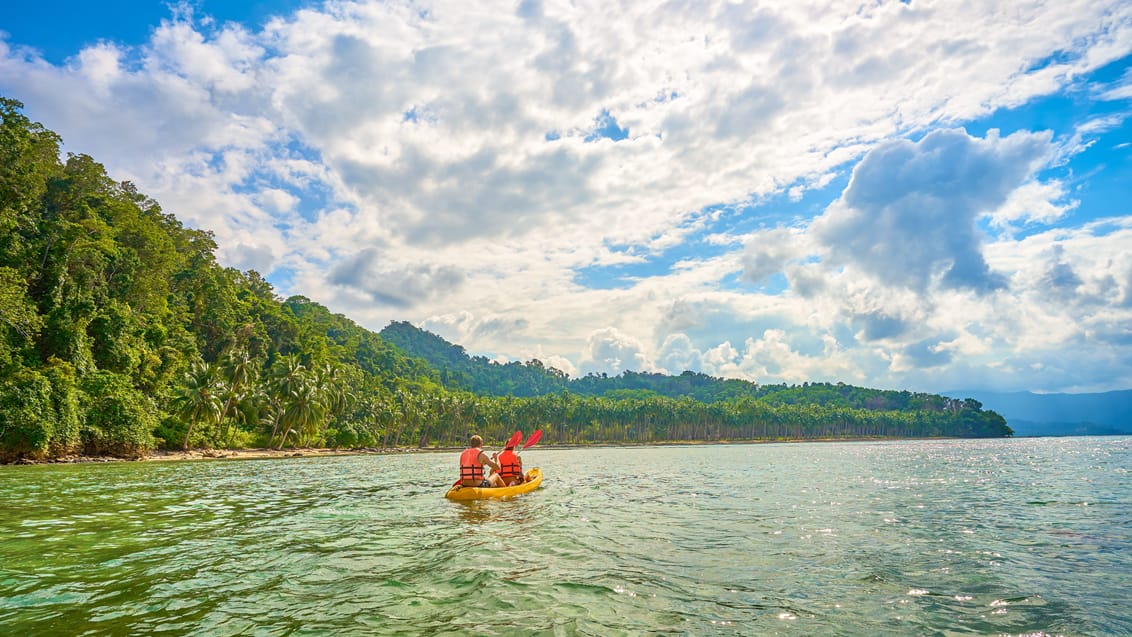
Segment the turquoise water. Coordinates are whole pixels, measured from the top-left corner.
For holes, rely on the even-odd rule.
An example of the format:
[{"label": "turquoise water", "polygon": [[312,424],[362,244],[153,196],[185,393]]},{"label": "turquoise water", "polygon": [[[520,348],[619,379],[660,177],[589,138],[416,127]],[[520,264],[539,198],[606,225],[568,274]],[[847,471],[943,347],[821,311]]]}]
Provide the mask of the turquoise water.
[{"label": "turquoise water", "polygon": [[546,477],[541,490],[506,501],[455,503],[441,497],[454,475],[455,453],[197,462],[0,467],[0,633],[27,635],[685,635],[1132,635],[1132,437],[1097,437],[967,441],[774,444],[554,450],[536,447],[524,453],[527,466],[542,466]]}]

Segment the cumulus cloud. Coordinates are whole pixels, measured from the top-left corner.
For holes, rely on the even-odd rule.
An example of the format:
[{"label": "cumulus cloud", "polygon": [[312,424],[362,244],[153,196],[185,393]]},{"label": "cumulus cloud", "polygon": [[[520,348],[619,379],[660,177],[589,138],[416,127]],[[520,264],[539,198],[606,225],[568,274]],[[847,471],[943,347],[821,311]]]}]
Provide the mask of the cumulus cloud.
[{"label": "cumulus cloud", "polygon": [[270,247],[246,244],[237,242],[231,248],[232,255],[225,251],[225,256],[238,268],[242,270],[254,270],[261,273],[271,271],[276,261],[275,256]]},{"label": "cumulus cloud", "polygon": [[410,308],[424,301],[437,298],[460,288],[466,279],[463,271],[455,266],[424,263],[409,265],[384,262],[380,250],[370,248],[342,259],[330,270],[328,279],[331,283],[364,291],[376,302],[400,308]]},{"label": "cumulus cloud", "polygon": [[841,199],[811,226],[816,238],[826,246],[833,264],[849,264],[890,284],[923,291],[934,285],[987,291],[1003,287],[1004,277],[990,271],[981,251],[982,242],[975,220],[1001,206],[1015,189],[1019,188],[1049,154],[1049,135],[1019,132],[1003,138],[993,132],[984,139],[971,137],[961,130],[934,130],[918,142],[899,140],[887,142],[870,151],[854,169],[852,178]]},{"label": "cumulus cloud", "polygon": [[660,349],[657,361],[660,368],[671,375],[677,375],[686,371],[700,372],[703,368],[701,352],[696,349],[688,336],[681,333],[676,333],[667,335]]},{"label": "cumulus cloud", "polygon": [[792,290],[803,298],[812,298],[824,291],[827,286],[827,278],[825,269],[822,265],[816,263],[788,265],[783,271]]},{"label": "cumulus cloud", "polygon": [[579,370],[584,374],[597,373],[616,374],[626,370],[651,371],[653,367],[644,351],[642,344],[636,339],[615,328],[610,327],[595,331],[587,339],[585,349],[582,354]]},{"label": "cumulus cloud", "polygon": [[1083,282],[1074,270],[1072,266],[1063,260],[1064,247],[1056,244],[1052,249],[1044,275],[1039,283],[1052,295],[1063,298],[1074,295],[1077,289]]},{"label": "cumulus cloud", "polygon": [[[312,6],[253,29],[179,11],[154,29],[146,43],[91,44],[59,66],[0,36],[0,92],[26,102],[28,115],[63,134],[67,150],[89,153],[191,225],[215,231],[224,263],[259,269],[289,293],[303,293],[378,330],[390,319],[427,323],[471,350],[524,360],[537,356],[573,373],[682,368],[769,381],[824,379],[919,387],[956,378],[1069,378],[1047,370],[1071,367],[1071,357],[1034,372],[1044,355],[1071,338],[1089,361],[1101,361],[1105,345],[1119,342],[1132,298],[1125,210],[1111,210],[1118,227],[1064,228],[1081,206],[1074,174],[1045,175],[1120,126],[1120,113],[1094,117],[1070,131],[972,135],[953,127],[1066,90],[1132,50],[1132,5],[1114,0],[1002,6],[888,2],[846,7],[817,2],[607,3],[599,13],[575,4],[523,0],[494,7],[440,0],[424,11],[407,4],[347,0]],[[615,290],[583,279],[582,270],[616,263],[636,268]],[[852,179],[833,206],[809,200],[852,167]],[[1116,104],[1127,96],[1128,75],[1087,92]],[[794,206],[785,211],[758,209],[778,197]],[[790,219],[789,228],[757,218],[763,212]],[[781,273],[789,285],[784,293],[764,285]],[[1132,379],[1127,365],[1109,364],[1114,376]],[[728,214],[749,204],[752,215]]]},{"label": "cumulus cloud", "polygon": [[568,376],[575,377],[579,376],[579,371],[570,359],[560,355],[551,355],[540,358],[546,367],[556,369],[564,373]]},{"label": "cumulus cloud", "polygon": [[[908,367],[915,369],[938,367],[945,365],[952,361],[952,352],[942,346],[938,339],[927,339],[906,345],[900,355],[908,360]],[[898,368],[904,366],[898,362],[894,366]]]},{"label": "cumulus cloud", "polygon": [[801,253],[797,245],[794,234],[785,228],[779,228],[757,233],[749,239],[744,250],[742,279],[753,284],[760,284],[772,275],[783,272],[789,262],[799,257]]},{"label": "cumulus cloud", "polygon": [[1050,224],[1059,220],[1079,205],[1079,200],[1068,199],[1064,184],[1056,179],[1044,182],[1032,181],[1024,184],[1012,191],[1001,206],[991,213],[990,217],[994,225],[1006,231],[1014,230],[1015,226],[1030,223]]},{"label": "cumulus cloud", "polygon": [[[421,323],[422,327],[462,346],[475,348],[482,343],[492,343],[499,340],[516,339],[526,333],[530,322],[521,317],[494,316],[479,317],[467,311],[456,313],[430,317]],[[513,356],[521,354],[518,352],[511,352]]]}]

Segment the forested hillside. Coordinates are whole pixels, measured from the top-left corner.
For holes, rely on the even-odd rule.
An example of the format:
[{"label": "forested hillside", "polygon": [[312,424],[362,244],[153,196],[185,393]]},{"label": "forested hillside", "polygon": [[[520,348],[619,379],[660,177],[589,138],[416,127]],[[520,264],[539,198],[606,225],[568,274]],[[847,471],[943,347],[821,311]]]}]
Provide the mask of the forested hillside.
[{"label": "forested hillside", "polygon": [[130,184],[114,182],[99,163],[82,154],[59,159],[59,137],[23,116],[20,103],[2,98],[0,133],[0,459],[56,457],[73,454],[138,456],[161,444],[168,447],[374,443],[373,413],[400,394],[422,395],[438,389],[435,371],[422,361],[409,359],[376,336],[300,297],[281,302],[261,275],[218,266],[211,233],[187,228]]},{"label": "forested hillside", "polygon": [[540,361],[499,363],[492,362],[482,356],[470,357],[462,346],[451,344],[435,334],[417,328],[409,323],[394,321],[379,332],[382,338],[400,349],[426,361],[439,371],[440,379],[445,387],[456,390],[462,390],[486,396],[508,396],[525,397],[538,396],[563,390],[569,386],[569,377],[563,372],[553,368],[544,367]]},{"label": "forested hillside", "polygon": [[377,447],[459,445],[473,430],[496,442],[517,428],[544,428],[544,441],[570,443],[869,436],[1009,436],[1004,420],[975,403],[897,392],[874,392],[841,386],[768,387],[689,374],[675,377],[641,374],[574,379],[537,361],[496,365],[403,323],[394,323],[380,336],[304,297],[282,300],[259,274],[220,266],[211,233],[186,227],[131,184],[114,181],[94,159],[80,154],[60,159],[60,137],[25,117],[18,101],[0,100],[0,461],[50,458],[77,454],[139,456],[157,447],[338,446]]},{"label": "forested hillside", "polygon": [[[873,419],[882,414],[893,420],[891,431],[901,430],[907,414],[919,414],[919,424],[912,427],[919,433],[881,434],[889,435],[1009,435],[1009,430],[999,415],[982,410],[980,402],[970,399],[958,399],[932,394],[862,388],[843,384],[818,383],[761,385],[740,379],[724,379],[689,371],[676,376],[628,371],[612,377],[592,374],[575,379],[539,361],[495,363],[482,356],[470,357],[461,346],[451,344],[434,334],[405,322],[393,322],[379,333],[382,337],[409,355],[423,358],[439,370],[441,382],[446,388],[493,396],[537,397],[561,393],[585,399],[600,399],[624,405],[667,403],[675,410],[687,400],[716,411],[757,403],[787,419],[803,414],[820,421],[829,418],[841,423],[845,435],[871,435],[869,427],[857,429],[849,423],[855,418]],[[718,434],[727,438],[726,428]]]},{"label": "forested hillside", "polygon": [[932,394],[862,388],[844,384],[816,383],[762,385],[739,379],[724,379],[690,371],[675,375],[626,371],[615,376],[592,374],[572,380],[562,371],[546,366],[540,361],[495,363],[482,356],[470,357],[461,346],[451,344],[437,335],[404,322],[393,322],[380,332],[380,336],[411,356],[420,357],[439,370],[441,382],[446,387],[488,395],[538,396],[565,390],[579,395],[630,398],[661,396],[672,398],[690,398],[707,403],[741,399],[756,399],[771,405],[813,405],[881,411],[942,411],[956,408],[970,402]]}]

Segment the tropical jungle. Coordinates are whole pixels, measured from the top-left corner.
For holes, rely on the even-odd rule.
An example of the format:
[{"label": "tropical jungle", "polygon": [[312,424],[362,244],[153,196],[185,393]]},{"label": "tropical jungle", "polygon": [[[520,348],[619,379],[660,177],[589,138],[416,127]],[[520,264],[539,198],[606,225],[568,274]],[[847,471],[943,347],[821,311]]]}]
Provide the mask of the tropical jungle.
[{"label": "tropical jungle", "polygon": [[544,444],[643,443],[913,437],[999,437],[1013,434],[1003,418],[974,400],[835,384],[767,385],[688,372],[676,375],[630,372],[574,378],[539,361],[496,363],[405,322],[393,322],[378,334],[304,296],[279,297],[260,273],[224,267],[217,261],[215,237],[208,230],[189,228],[130,183],[115,181],[97,161],[83,154],[61,155],[61,137],[24,116],[22,103],[0,98],[0,461],[39,461],[78,456],[143,457],[157,449],[323,448],[372,449],[456,447],[473,431],[498,442],[515,429],[544,429]]}]

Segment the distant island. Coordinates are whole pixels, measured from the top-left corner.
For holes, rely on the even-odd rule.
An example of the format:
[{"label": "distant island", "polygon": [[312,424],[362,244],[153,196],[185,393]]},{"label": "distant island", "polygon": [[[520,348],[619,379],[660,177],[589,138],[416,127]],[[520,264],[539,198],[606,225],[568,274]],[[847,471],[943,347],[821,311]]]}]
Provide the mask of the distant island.
[{"label": "distant island", "polygon": [[497,444],[517,429],[542,428],[546,444],[647,443],[691,441],[808,440],[911,437],[997,437],[1013,435],[1004,418],[974,399],[861,388],[843,384],[764,385],[688,372],[674,376],[633,372],[573,378],[536,360],[498,365],[407,323],[394,322],[377,334],[303,296],[281,299],[259,273],[220,266],[212,233],[189,228],[128,182],[116,182],[89,155],[73,154],[60,161],[60,137],[24,116],[19,101],[0,99],[0,461],[43,460],[73,456],[141,457],[158,449],[427,448],[460,446],[472,431]]}]

